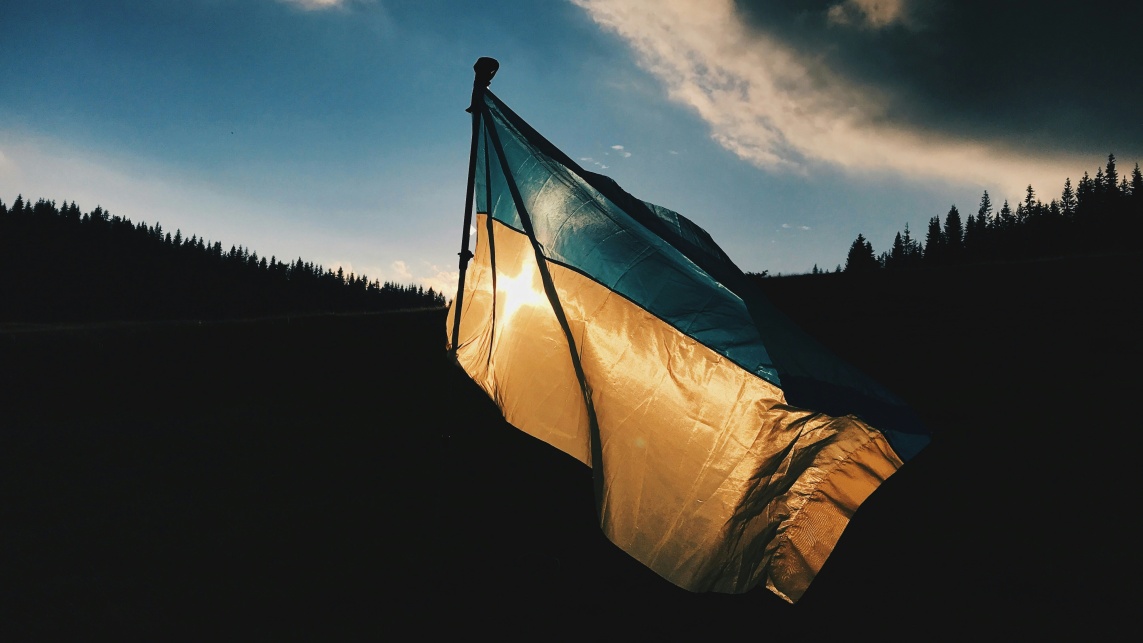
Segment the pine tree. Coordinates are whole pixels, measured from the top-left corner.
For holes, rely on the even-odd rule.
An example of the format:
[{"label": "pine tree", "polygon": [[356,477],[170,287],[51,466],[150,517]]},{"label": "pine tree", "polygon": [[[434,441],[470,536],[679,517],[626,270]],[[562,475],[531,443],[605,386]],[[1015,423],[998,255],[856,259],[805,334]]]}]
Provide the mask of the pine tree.
[{"label": "pine tree", "polygon": [[983,229],[987,229],[991,223],[992,213],[992,202],[986,189],[981,198],[977,214],[977,222]]},{"label": "pine tree", "polygon": [[903,236],[904,256],[906,260],[906,266],[913,267],[922,256],[922,251],[919,242],[912,238],[908,222],[906,221],[903,232]]},{"label": "pine tree", "polygon": [[1119,190],[1118,177],[1114,154],[1109,154],[1105,172],[1104,173],[1104,193],[1110,196],[1108,197],[1113,199],[1119,196]]},{"label": "pine tree", "polygon": [[1005,200],[997,217],[997,227],[1001,230],[1006,231],[1011,229],[1015,226],[1016,218],[1007,200]]},{"label": "pine tree", "polygon": [[1095,203],[1095,187],[1093,181],[1085,171],[1077,187],[1076,194],[1076,218],[1082,220],[1088,216]]},{"label": "pine tree", "polygon": [[902,268],[907,263],[904,239],[899,231],[895,236],[893,244],[886,265],[887,268],[898,269]]},{"label": "pine tree", "polygon": [[953,261],[959,260],[963,252],[964,241],[963,237],[964,235],[962,223],[959,212],[954,203],[950,209],[946,216],[942,239],[944,247],[944,252],[948,260]]},{"label": "pine tree", "polygon": [[1068,220],[1074,219],[1076,211],[1076,197],[1071,184],[1070,177],[1068,177],[1065,182],[1062,194],[1060,200],[1060,208],[1062,216]]},{"label": "pine tree", "polygon": [[1137,162],[1131,174],[1130,193],[1126,199],[1127,203],[1125,208],[1128,231],[1127,236],[1137,240],[1143,232],[1143,175]]},{"label": "pine tree", "polygon": [[1034,217],[1037,211],[1035,193],[1033,186],[1029,184],[1026,189],[1025,201],[1017,206],[1017,214],[1016,219],[1019,224],[1024,224]]},{"label": "pine tree", "polygon": [[935,265],[942,262],[944,258],[943,248],[944,244],[943,235],[939,217],[934,216],[930,218],[924,249],[924,258],[927,264]]},{"label": "pine tree", "polygon": [[866,240],[860,232],[851,246],[846,261],[845,272],[850,273],[865,273],[874,271],[879,267],[879,263],[872,247],[871,243]]}]

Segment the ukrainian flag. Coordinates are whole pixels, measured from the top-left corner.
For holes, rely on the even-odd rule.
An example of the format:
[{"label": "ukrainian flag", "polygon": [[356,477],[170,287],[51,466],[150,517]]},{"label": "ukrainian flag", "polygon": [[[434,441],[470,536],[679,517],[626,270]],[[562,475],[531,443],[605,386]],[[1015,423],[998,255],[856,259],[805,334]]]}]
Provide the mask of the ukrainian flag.
[{"label": "ukrainian flag", "polygon": [[[488,90],[474,96],[476,247],[448,321],[449,344],[462,368],[492,397],[510,424],[593,467],[600,524],[609,540],[672,583],[692,591],[744,592],[762,584],[792,603],[802,596],[860,504],[926,442],[902,403],[801,335],[778,311],[751,292],[748,280],[703,230],[675,212],[636,199],[605,176],[585,171],[536,132]],[[894,425],[892,432],[871,427],[874,416]]]}]

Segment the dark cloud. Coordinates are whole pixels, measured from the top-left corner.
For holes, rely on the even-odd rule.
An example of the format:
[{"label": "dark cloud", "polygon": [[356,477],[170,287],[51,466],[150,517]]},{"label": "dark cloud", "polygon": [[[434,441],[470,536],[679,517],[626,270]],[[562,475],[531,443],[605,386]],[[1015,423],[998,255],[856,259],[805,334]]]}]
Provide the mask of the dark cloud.
[{"label": "dark cloud", "polygon": [[1126,3],[956,0],[904,0],[903,20],[879,28],[831,23],[827,12],[844,0],[736,0],[750,26],[775,38],[811,59],[821,60],[834,72],[865,86],[876,88],[891,100],[884,117],[899,124],[971,139],[989,140],[1024,150],[1100,154],[1112,152],[1127,162],[1143,155],[1143,88],[1139,44],[1143,30],[1143,3]]}]

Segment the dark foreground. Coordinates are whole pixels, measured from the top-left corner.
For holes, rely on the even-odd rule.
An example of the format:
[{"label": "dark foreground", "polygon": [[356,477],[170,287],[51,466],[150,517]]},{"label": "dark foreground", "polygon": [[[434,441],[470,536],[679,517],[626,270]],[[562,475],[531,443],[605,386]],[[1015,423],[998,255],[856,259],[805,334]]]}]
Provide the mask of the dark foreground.
[{"label": "dark foreground", "polygon": [[1136,598],[1139,421],[1135,413],[1140,345],[1139,267],[1133,258],[983,268],[861,280],[787,278],[762,282],[776,303],[831,347],[910,401],[933,428],[934,443],[885,484],[860,510],[804,600],[791,607],[762,588],[740,596],[692,594],[673,587],[609,544],[596,527],[588,469],[506,425],[490,401],[444,356],[444,311],[205,324],[201,323],[0,331],[0,640],[116,639],[181,640],[348,640],[481,633],[547,639],[625,634],[672,639],[840,635],[920,638],[1066,632],[1088,638],[1131,632]]}]

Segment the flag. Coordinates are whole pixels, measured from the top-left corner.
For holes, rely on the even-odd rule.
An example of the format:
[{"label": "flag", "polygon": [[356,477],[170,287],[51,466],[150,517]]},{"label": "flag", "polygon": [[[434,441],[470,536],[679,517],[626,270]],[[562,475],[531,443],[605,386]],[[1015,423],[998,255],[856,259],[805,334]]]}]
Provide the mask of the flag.
[{"label": "flag", "polygon": [[[605,176],[588,172],[547,141],[489,91],[474,92],[475,252],[448,317],[448,343],[462,369],[492,398],[510,424],[592,467],[600,526],[610,541],[669,581],[691,591],[745,592],[762,584],[791,603],[801,597],[832,550],[853,513],[873,491],[927,441],[901,402],[811,341],[750,288],[749,281],[705,231],[676,212],[636,199]],[[892,431],[869,426],[873,416],[895,425]],[[859,417],[843,407],[852,403],[867,410]]]}]

